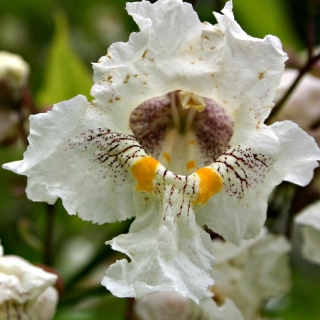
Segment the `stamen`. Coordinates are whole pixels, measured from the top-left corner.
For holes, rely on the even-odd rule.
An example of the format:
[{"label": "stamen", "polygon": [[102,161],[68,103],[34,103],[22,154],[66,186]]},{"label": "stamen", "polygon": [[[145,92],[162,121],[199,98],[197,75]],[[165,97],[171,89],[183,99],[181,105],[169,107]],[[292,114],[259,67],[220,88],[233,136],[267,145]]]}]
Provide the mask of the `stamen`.
[{"label": "stamen", "polygon": [[201,112],[205,109],[205,102],[204,98],[200,96],[193,93],[188,92],[183,90],[181,90],[178,95],[183,109],[191,109]]},{"label": "stamen", "polygon": [[185,124],[185,132],[188,132],[190,130],[193,123],[193,121],[197,113],[196,110],[193,109],[189,110],[189,111],[187,115],[186,123]]},{"label": "stamen", "polygon": [[171,92],[170,95],[170,99],[171,111],[173,122],[179,133],[180,129],[180,120],[179,111],[176,102],[176,94],[175,92]]}]

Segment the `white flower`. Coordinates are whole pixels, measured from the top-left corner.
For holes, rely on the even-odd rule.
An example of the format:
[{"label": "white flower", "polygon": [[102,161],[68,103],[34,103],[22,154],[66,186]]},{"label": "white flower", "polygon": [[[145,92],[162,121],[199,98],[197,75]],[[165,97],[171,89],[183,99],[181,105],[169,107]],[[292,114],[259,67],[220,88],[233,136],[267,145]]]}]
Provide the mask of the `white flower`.
[{"label": "white flower", "polygon": [[40,320],[48,320],[52,319],[55,313],[56,306],[58,299],[58,295],[57,290],[52,286],[56,283],[57,276],[51,273],[46,272],[40,268],[36,267],[19,257],[15,256],[3,256],[3,249],[0,245],[0,319],[18,319],[25,320],[29,319]]},{"label": "white flower", "polygon": [[6,81],[13,91],[17,94],[20,89],[26,86],[28,80],[29,74],[29,67],[27,63],[18,55],[14,54],[4,51],[0,51],[0,81]]},{"label": "white flower", "polygon": [[302,253],[305,258],[311,262],[315,263],[320,264],[320,251],[319,247],[320,243],[320,201],[310,205],[299,214],[295,219],[295,223],[302,226],[301,231],[303,239]]},{"label": "white flower", "polygon": [[246,320],[256,320],[263,305],[269,299],[279,297],[290,290],[291,283],[290,278],[290,270],[288,253],[290,249],[290,245],[284,237],[270,234],[266,235],[265,229],[256,239],[243,241],[241,246],[237,247],[231,243],[227,243],[217,240],[213,241],[215,250],[216,264],[213,273],[215,284],[212,288],[212,291],[219,296],[230,298],[240,310]]},{"label": "white flower", "polygon": [[201,227],[206,225],[229,241],[236,242],[258,236],[266,218],[267,198],[273,188],[283,180],[305,185],[311,180],[320,153],[313,139],[291,122],[277,123],[269,127],[262,124],[271,111],[273,98],[283,70],[286,57],[277,38],[269,36],[262,40],[249,37],[234,20],[231,1],[227,3],[223,11],[224,15],[215,13],[218,24],[201,23],[191,5],[180,0],[160,0],[154,4],[145,1],[127,4],[127,9],[139,26],[140,32],[132,33],[127,43],[115,43],[94,67],[93,103],[89,103],[83,95],[59,104],[50,112],[30,117],[30,144],[23,160],[7,164],[3,167],[28,177],[27,195],[31,200],[53,203],[60,197],[69,214],[77,214],[83,219],[100,223],[111,222],[136,216],[128,234],[119,236],[111,241],[112,248],[126,254],[131,259],[118,261],[108,269],[103,283],[115,296],[139,298],[149,293],[159,291],[175,291],[198,302],[213,281],[211,273],[214,262],[211,238]]},{"label": "white flower", "polygon": [[175,319],[184,320],[244,320],[241,313],[230,299],[226,299],[225,303],[220,306],[217,305],[210,295],[203,297],[198,305],[193,301],[174,292],[159,292],[150,294],[135,302],[134,307],[134,312],[137,317],[137,320],[177,320]]}]

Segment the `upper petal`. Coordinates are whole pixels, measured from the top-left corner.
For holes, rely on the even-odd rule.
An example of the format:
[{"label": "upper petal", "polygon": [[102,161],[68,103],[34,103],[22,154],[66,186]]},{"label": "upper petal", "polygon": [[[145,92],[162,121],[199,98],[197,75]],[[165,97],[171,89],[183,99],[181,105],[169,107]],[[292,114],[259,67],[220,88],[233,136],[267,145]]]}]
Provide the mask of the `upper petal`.
[{"label": "upper petal", "polygon": [[[250,37],[245,34],[231,16],[230,2],[227,6],[224,16],[219,16],[219,25],[201,24],[191,6],[179,0],[163,0],[151,5],[147,0],[127,5],[129,12],[137,22],[141,29],[139,33],[133,33],[128,43],[116,43],[109,48],[108,54],[100,59],[98,63],[93,65],[95,84],[92,89],[92,94],[96,100],[96,104],[103,108],[110,107],[110,116],[119,124],[118,128],[127,134],[129,118],[133,109],[145,101],[168,93],[176,90],[181,90],[209,98],[219,103],[234,118],[241,118],[243,125],[253,127],[264,120],[271,110],[273,98],[283,70],[286,56],[281,49],[279,40],[269,36],[262,40]],[[118,119],[121,112],[122,120]]]}]

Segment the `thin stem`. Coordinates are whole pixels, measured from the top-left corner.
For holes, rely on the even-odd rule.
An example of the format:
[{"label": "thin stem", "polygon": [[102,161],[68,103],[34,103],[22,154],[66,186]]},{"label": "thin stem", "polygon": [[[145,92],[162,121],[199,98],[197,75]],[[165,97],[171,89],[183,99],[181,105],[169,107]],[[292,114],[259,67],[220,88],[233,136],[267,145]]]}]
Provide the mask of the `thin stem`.
[{"label": "thin stem", "polygon": [[54,265],[53,264],[53,237],[55,210],[55,209],[54,205],[52,205],[46,204],[46,223],[44,245],[44,264],[50,266]]},{"label": "thin stem", "polygon": [[26,131],[24,123],[25,123],[25,117],[22,112],[21,113],[19,109],[19,115],[18,113],[19,121],[19,126],[20,136],[22,140],[25,147],[27,147],[29,144],[27,137],[28,135],[27,131]]},{"label": "thin stem", "polygon": [[307,38],[308,54],[308,58],[311,59],[313,55],[314,48],[315,42],[315,12],[314,14],[315,9],[315,5],[314,0],[309,0],[309,12],[307,24]]},{"label": "thin stem", "polygon": [[303,68],[301,68],[299,73],[295,80],[291,86],[282,98],[276,105],[273,109],[270,115],[269,119],[274,116],[279,112],[281,108],[287,100],[296,87],[299,83],[302,78],[310,69],[313,65],[315,63],[319,60],[320,60],[320,54],[317,55],[309,59]]},{"label": "thin stem", "polygon": [[23,99],[23,103],[26,108],[28,109],[30,114],[36,114],[39,112],[35,104],[31,93],[29,88],[25,88],[22,92]]},{"label": "thin stem", "polygon": [[[113,251],[110,246],[102,245],[98,250],[91,260],[78,271],[67,281],[66,280],[65,287],[66,291],[70,290],[71,289],[88,274],[102,261],[113,253]],[[124,224],[126,225],[122,225],[111,233],[110,235],[110,231],[106,236],[106,240],[114,237],[119,234],[126,233],[128,230],[128,224]]]},{"label": "thin stem", "polygon": [[72,288],[81,280],[95,267],[106,257],[109,255],[111,255],[113,251],[110,246],[107,246],[103,245],[93,258],[68,281],[65,285],[66,291],[70,290]]},{"label": "thin stem", "polygon": [[90,296],[107,294],[111,294],[110,293],[104,286],[100,285],[94,287],[83,289],[78,289],[74,291],[63,296],[61,300],[60,301],[59,306],[63,306],[73,304],[83,299],[83,298],[87,298]]}]

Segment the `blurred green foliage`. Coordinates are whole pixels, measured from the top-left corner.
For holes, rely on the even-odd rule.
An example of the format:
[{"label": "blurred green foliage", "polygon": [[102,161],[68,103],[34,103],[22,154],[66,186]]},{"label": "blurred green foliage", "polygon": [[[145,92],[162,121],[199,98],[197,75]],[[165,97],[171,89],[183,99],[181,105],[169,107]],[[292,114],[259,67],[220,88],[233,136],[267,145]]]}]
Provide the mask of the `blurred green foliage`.
[{"label": "blurred green foliage", "polygon": [[[92,82],[91,62],[95,62],[106,53],[108,46],[114,41],[127,41],[130,32],[138,30],[132,19],[125,11],[125,1],[95,0],[21,0],[17,1],[3,1],[0,6],[0,50],[5,50],[21,54],[31,67],[30,86],[40,108],[72,97],[78,94],[85,94],[89,99],[89,93]],[[29,202],[24,193],[26,178],[1,169],[0,174],[0,236],[6,254],[17,254],[33,262],[42,262],[45,249],[42,244],[47,232],[46,204]],[[66,283],[93,259],[97,253],[105,252],[105,259],[91,271],[98,269],[98,276],[86,277],[85,284],[93,287],[98,286],[108,264],[116,258],[117,254],[112,255],[104,243],[120,230],[129,227],[127,223],[98,226],[67,215],[59,201],[55,208],[54,234],[53,241],[54,254],[53,266],[59,270],[63,279]],[[262,38],[267,34],[276,34],[287,48],[302,49],[306,41],[302,31],[306,26],[308,10],[301,10],[301,3],[279,0],[260,1],[250,0],[234,0],[236,18],[248,34]],[[71,306],[66,302],[57,313],[56,320],[79,319],[93,320],[108,319],[117,320],[123,319],[129,302],[125,299],[116,299],[108,294],[99,292]],[[296,271],[289,306],[281,315],[285,320],[314,319],[320,317],[320,308],[316,306],[319,299],[319,279],[314,282],[306,278],[300,271]],[[212,10],[219,11],[223,7],[224,1],[199,0],[196,7],[201,20],[215,23]],[[12,146],[0,147],[0,163],[21,159],[25,147],[18,143]]]},{"label": "blurred green foliage", "polygon": [[79,94],[83,94],[89,97],[90,89],[92,85],[92,75],[70,46],[67,22],[64,13],[58,12],[55,16],[55,25],[56,30],[48,53],[48,61],[45,67],[44,72],[45,77],[43,86],[40,90],[36,100],[38,106],[50,105],[64,100],[68,100]]}]

